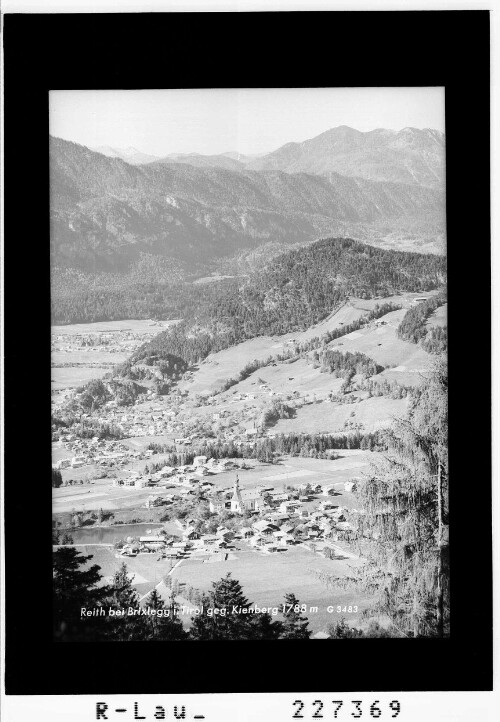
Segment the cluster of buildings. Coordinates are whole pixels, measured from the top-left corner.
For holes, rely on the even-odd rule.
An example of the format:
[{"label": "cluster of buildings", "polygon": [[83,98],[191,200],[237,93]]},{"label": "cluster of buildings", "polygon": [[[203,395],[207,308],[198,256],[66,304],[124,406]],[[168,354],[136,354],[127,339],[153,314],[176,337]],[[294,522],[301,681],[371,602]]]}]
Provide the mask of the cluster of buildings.
[{"label": "cluster of buildings", "polygon": [[54,351],[70,353],[77,350],[81,352],[90,351],[104,351],[108,353],[117,353],[132,352],[136,350],[140,344],[154,337],[159,332],[156,330],[135,332],[131,330],[120,330],[103,332],[93,332],[74,334],[61,334],[53,335],[51,341],[51,350]]},{"label": "cluster of buildings", "polygon": [[65,442],[65,448],[73,454],[59,460],[53,466],[57,469],[79,468],[89,464],[98,464],[104,467],[118,467],[123,466],[130,462],[149,458],[153,455],[152,451],[146,450],[141,452],[132,450],[118,441],[110,440],[100,440],[97,436],[90,439],[75,437],[69,433],[60,440],[61,445]]},{"label": "cluster of buildings", "polygon": [[[258,519],[248,527],[242,527],[239,531],[240,538],[249,539],[252,546],[261,547],[267,551],[271,551],[270,545],[278,550],[299,542],[330,538],[336,540],[347,532],[352,531],[352,527],[345,515],[345,509],[337,504],[330,498],[325,498],[313,509],[305,504],[311,500],[308,494],[293,500],[288,492],[275,490],[271,487],[262,486],[248,490],[241,489],[237,475],[233,488],[213,496],[210,500],[210,511],[217,513],[228,511],[235,513],[257,515]],[[334,486],[323,487],[318,485],[298,485],[304,489],[309,486],[309,493],[319,494],[330,497],[334,490]],[[346,490],[352,490],[355,482],[347,482],[343,485]]]},{"label": "cluster of buildings", "polygon": [[188,490],[198,490],[209,491],[213,489],[214,484],[204,477],[240,468],[235,462],[227,459],[218,460],[214,459],[207,460],[207,456],[196,456],[192,465],[171,466],[167,464],[156,472],[146,475],[134,471],[126,478],[115,478],[112,485],[127,488],[163,487],[176,486],[184,487]]},{"label": "cluster of buildings", "polygon": [[[353,527],[346,517],[346,510],[328,498],[323,498],[314,509],[308,508],[300,501],[288,499],[281,501],[276,497],[289,495],[267,487],[247,491],[240,488],[238,476],[230,492],[223,495],[229,503],[228,509],[235,513],[252,512],[252,520],[240,526],[232,524],[230,529],[221,522],[214,533],[205,533],[199,519],[190,516],[178,522],[182,532],[182,541],[163,532],[133,540],[129,538],[120,552],[120,556],[135,556],[141,553],[159,553],[161,558],[182,559],[189,555],[201,553],[224,553],[238,542],[244,541],[257,550],[269,554],[283,551],[295,545],[300,544],[323,550],[353,531]],[[219,503],[214,496],[210,502],[210,511],[220,511]],[[162,504],[166,497],[159,497]]]}]

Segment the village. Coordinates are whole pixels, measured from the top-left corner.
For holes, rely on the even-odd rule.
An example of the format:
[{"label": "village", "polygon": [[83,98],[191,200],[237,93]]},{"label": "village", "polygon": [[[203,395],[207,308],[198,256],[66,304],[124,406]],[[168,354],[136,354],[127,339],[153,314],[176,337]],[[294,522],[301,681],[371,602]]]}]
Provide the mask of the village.
[{"label": "village", "polygon": [[[105,375],[106,394],[89,408],[79,403],[80,388],[69,387],[53,399],[54,419],[52,434],[53,472],[60,476],[53,494],[53,533],[58,543],[73,543],[102,567],[104,578],[109,580],[125,560],[142,599],[155,587],[168,601],[174,583],[178,599],[190,601],[184,587],[206,592],[213,581],[228,571],[234,572],[259,604],[277,603],[292,581],[306,604],[331,601],[332,594],[323,579],[351,574],[350,568],[365,563],[360,544],[354,543],[363,515],[355,490],[381,452],[369,444],[332,448],[330,435],[369,435],[406,410],[402,384],[418,384],[426,354],[396,337],[396,328],[406,309],[392,311],[329,343],[330,347],[365,351],[384,368],[372,380],[387,387],[383,394],[374,396],[361,372],[353,375],[347,388],[343,376],[321,370],[316,351],[324,333],[338,329],[370,312],[371,302],[351,301],[315,329],[300,334],[254,339],[214,354],[171,379],[167,391],[161,389],[162,372],[154,366],[136,365],[141,388],[125,400],[115,393]],[[273,444],[290,434],[308,434],[326,438],[320,453],[300,444],[293,453],[273,451]],[[77,333],[74,342],[105,355],[110,339],[102,332],[93,338]],[[319,632],[325,627],[325,618],[317,617],[312,623]],[[422,299],[415,294],[416,299],[400,299],[405,307]],[[137,343],[122,330],[122,342]],[[349,601],[349,596],[336,591],[335,599]],[[54,338],[61,348],[66,339]]]},{"label": "village", "polygon": [[[363,560],[350,541],[361,511],[356,508],[356,472],[365,467],[367,452],[354,452],[343,459],[337,473],[327,472],[328,466],[336,463],[329,460],[284,458],[280,463],[266,464],[252,460],[195,458],[192,464],[175,467],[167,464],[150,476],[131,476],[128,485],[113,479],[110,491],[110,517],[103,510],[106,496],[98,495],[92,505],[82,512],[81,498],[92,496],[92,492],[68,501],[74,513],[58,515],[58,501],[67,491],[67,486],[54,490],[54,519],[70,519],[69,526],[59,531],[71,535],[71,543],[101,566],[105,580],[109,580],[125,561],[142,602],[153,588],[168,602],[174,590],[180,604],[192,602],[209,589],[211,582],[230,570],[246,583],[249,594],[260,604],[276,604],[292,583],[302,592],[301,600],[309,604],[319,604],[323,612],[332,600],[331,592],[320,579],[321,574],[348,573],[350,567],[360,565]],[[118,504],[129,504],[136,524],[116,523]],[[318,633],[326,627],[326,612],[311,619],[311,627]],[[158,521],[141,522],[141,511],[147,514],[156,512]],[[334,599],[350,601],[344,593]],[[122,495],[120,500],[111,497],[113,493]]]}]

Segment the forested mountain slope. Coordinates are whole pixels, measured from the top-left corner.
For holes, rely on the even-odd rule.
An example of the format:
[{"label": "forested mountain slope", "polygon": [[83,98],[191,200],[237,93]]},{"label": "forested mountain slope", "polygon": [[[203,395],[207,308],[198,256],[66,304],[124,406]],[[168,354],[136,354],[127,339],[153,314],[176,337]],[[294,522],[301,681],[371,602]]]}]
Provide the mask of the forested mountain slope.
[{"label": "forested mountain slope", "polygon": [[333,172],[367,179],[433,187],[443,187],[445,178],[445,134],[433,129],[420,129],[409,127],[398,131],[383,129],[376,129],[365,133],[346,126],[338,126],[302,143],[288,143],[263,157],[251,162],[247,167],[256,170],[281,170],[291,173],[303,172],[319,174],[329,174]]},{"label": "forested mountain slope", "polygon": [[320,321],[349,296],[364,298],[385,297],[400,291],[417,292],[438,288],[446,282],[446,260],[439,256],[389,251],[379,249],[348,239],[326,239],[271,259],[266,269],[250,275],[242,282],[238,279],[213,287],[209,284],[197,287],[200,295],[186,311],[183,322],[164,332],[138,350],[132,358],[131,363],[169,353],[179,356],[189,363],[204,358],[207,354],[260,335],[271,335],[303,330]]}]

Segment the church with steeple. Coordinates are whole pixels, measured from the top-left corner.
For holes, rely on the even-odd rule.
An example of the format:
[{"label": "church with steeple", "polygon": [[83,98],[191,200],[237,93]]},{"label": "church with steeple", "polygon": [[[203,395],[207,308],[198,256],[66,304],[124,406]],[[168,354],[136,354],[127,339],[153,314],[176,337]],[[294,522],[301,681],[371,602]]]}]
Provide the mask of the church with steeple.
[{"label": "church with steeple", "polygon": [[256,490],[242,491],[239,485],[239,478],[237,474],[233,489],[233,495],[231,499],[231,511],[242,514],[246,511],[251,512],[258,511],[262,503],[260,494]]}]

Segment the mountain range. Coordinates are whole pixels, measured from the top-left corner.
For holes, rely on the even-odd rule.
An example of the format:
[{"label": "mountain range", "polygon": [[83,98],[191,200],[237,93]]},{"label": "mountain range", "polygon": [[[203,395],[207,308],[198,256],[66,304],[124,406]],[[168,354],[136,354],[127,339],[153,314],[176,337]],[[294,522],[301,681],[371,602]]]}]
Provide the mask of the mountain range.
[{"label": "mountain range", "polygon": [[[381,131],[387,152],[400,160],[393,162],[394,175],[412,172],[412,183],[372,179],[364,176],[382,174],[382,145],[373,141],[370,147],[379,149],[363,156],[357,130],[337,128],[302,144],[291,144],[260,158],[240,160],[232,153],[215,156],[188,154],[139,164],[115,155],[99,153],[77,144],[57,138],[50,139],[51,205],[51,247],[53,267],[73,267],[90,272],[112,271],[125,272],[144,254],[174,259],[196,270],[214,261],[265,243],[302,243],[325,235],[346,235],[393,247],[399,237],[408,239],[411,250],[440,250],[445,227],[444,192],[438,176],[444,167],[444,140],[437,131],[419,131],[410,138],[405,132]],[[320,159],[320,148],[334,145],[339,152],[316,172],[290,169],[292,165]],[[342,157],[344,174],[332,169],[335,159]],[[128,148],[129,159],[141,152]],[[374,154],[380,160],[380,169],[375,170]],[[350,172],[346,172],[347,157],[351,156]],[[360,174],[354,175],[355,166],[360,168]],[[347,136],[343,146],[338,138]],[[296,151],[306,145],[309,151]]]},{"label": "mountain range", "polygon": [[99,146],[101,147],[92,148],[92,150],[108,157],[119,158],[132,165],[139,165],[155,161],[160,158],[157,156],[144,153],[137,149],[131,146],[124,148],[118,148],[107,146]]},{"label": "mountain range", "polygon": [[118,149],[105,146],[93,149],[109,157],[118,157],[134,165],[153,162],[166,163],[185,163],[200,167],[221,167],[232,170],[279,170],[289,173],[303,172],[322,175],[334,172],[349,176],[375,180],[422,185],[430,187],[443,187],[445,178],[445,138],[443,133],[434,129],[420,129],[408,127],[399,131],[384,129],[362,132],[347,126],[338,126],[302,143],[290,142],[270,153],[257,155],[247,155],[231,152],[214,155],[205,155],[197,153],[173,154],[163,157],[144,154],[134,148]]},{"label": "mountain range", "polygon": [[420,129],[408,127],[398,131],[384,129],[362,132],[346,126],[339,126],[301,143],[290,143],[248,164],[248,168],[254,170],[279,170],[291,173],[303,172],[318,174],[338,173],[351,177],[360,177],[370,180],[387,181],[443,188],[445,178],[445,134],[433,129]]}]

